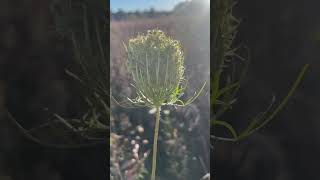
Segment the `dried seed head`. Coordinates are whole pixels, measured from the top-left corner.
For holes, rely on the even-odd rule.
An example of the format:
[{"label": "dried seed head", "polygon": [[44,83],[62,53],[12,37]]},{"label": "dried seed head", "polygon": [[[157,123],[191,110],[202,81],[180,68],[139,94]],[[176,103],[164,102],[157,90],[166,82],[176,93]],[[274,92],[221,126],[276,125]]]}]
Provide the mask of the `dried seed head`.
[{"label": "dried seed head", "polygon": [[139,133],[143,133],[144,132],[144,128],[140,125],[138,127],[137,125],[137,130]]},{"label": "dried seed head", "polygon": [[174,40],[168,36],[161,30],[149,30],[146,35],[139,35],[135,38],[129,40],[129,43],[126,49],[127,51],[127,63],[129,72],[131,73],[134,81],[134,85],[137,91],[139,100],[144,103],[151,106],[159,106],[166,104],[175,103],[184,89],[182,87],[182,83],[184,79],[184,58],[181,44],[176,40]]},{"label": "dried seed head", "polygon": [[136,143],[136,141],[135,140],[131,140],[131,145],[137,144]]},{"label": "dried seed head", "polygon": [[143,142],[143,144],[148,144],[149,141],[146,139],[144,139]]},{"label": "dried seed head", "polygon": [[139,146],[140,148],[139,144],[135,144],[135,149],[139,150]]}]

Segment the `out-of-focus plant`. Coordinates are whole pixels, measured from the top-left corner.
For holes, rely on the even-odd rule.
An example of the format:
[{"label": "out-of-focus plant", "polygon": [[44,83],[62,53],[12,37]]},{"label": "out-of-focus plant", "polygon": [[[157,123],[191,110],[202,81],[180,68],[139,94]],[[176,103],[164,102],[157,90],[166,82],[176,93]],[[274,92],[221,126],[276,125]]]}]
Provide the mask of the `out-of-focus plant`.
[{"label": "out-of-focus plant", "polygon": [[184,58],[181,44],[177,41],[168,36],[163,31],[155,29],[157,30],[149,30],[145,35],[141,34],[136,37],[129,40],[128,46],[125,46],[127,54],[127,64],[128,70],[131,74],[134,82],[133,86],[137,92],[137,97],[133,99],[128,98],[127,104],[120,103],[118,104],[127,107],[144,107],[155,108],[156,112],[156,118],[154,134],[153,150],[152,165],[151,180],[155,180],[156,175],[157,146],[159,127],[161,107],[165,105],[180,106],[186,106],[193,102],[200,94],[205,86],[206,83],[202,86],[199,92],[194,94],[194,96],[185,101],[180,99],[183,94],[185,89],[187,86],[184,74]]},{"label": "out-of-focus plant", "polygon": [[[109,129],[109,108],[110,104],[109,99],[109,64],[108,57],[109,55],[107,46],[108,42],[108,16],[109,16],[103,1],[62,1],[56,0],[52,7],[54,12],[55,21],[57,25],[57,32],[68,40],[72,42],[73,46],[74,58],[79,66],[81,71],[74,73],[69,70],[65,71],[71,76],[78,80],[84,86],[84,91],[83,95],[86,99],[88,106],[88,112],[79,120],[81,124],[81,130],[86,130],[91,133],[103,132],[105,135]],[[57,115],[56,115],[59,119],[63,119]]]},{"label": "out-of-focus plant", "polygon": [[110,133],[110,176],[111,180],[125,180],[129,179],[136,180],[143,180],[147,171],[144,165],[145,160],[149,154],[147,152],[141,153],[140,144],[135,140],[129,141],[129,139],[123,136],[120,136],[114,133]]},{"label": "out-of-focus plant", "polygon": [[131,153],[125,153],[126,149],[123,147],[127,145],[128,144],[121,144],[118,142],[116,142],[120,140],[114,138],[115,134],[111,134],[110,145],[110,161],[112,162],[110,165],[110,179],[113,180],[124,180],[128,179],[137,180],[143,180],[144,176],[147,172],[144,166],[145,157],[140,158],[139,156],[135,157],[126,157]]},{"label": "out-of-focus plant", "polygon": [[[169,159],[164,162],[163,160],[161,163],[164,168],[164,172],[163,179],[187,179],[185,178],[192,179],[199,178],[201,174],[197,174],[194,172],[208,171],[208,167],[204,164],[202,158],[198,155],[192,152],[192,148],[199,149],[199,146],[190,143],[190,140],[195,137],[195,130],[198,128],[195,125],[200,118],[199,110],[196,105],[191,104],[186,108],[181,109],[182,113],[182,117],[178,117],[180,113],[175,112],[171,112],[168,110],[163,110],[162,127],[162,140],[163,144],[162,148],[164,152],[162,156],[163,159]],[[187,116],[194,116],[192,121],[184,121],[191,118]],[[202,137],[197,137],[198,142]]]},{"label": "out-of-focus plant", "polygon": [[[79,91],[87,103],[87,107],[88,111],[84,113],[82,117],[74,118],[63,118],[49,109],[46,109],[53,114],[54,118],[43,124],[30,129],[26,129],[15,120],[13,116],[9,114],[10,119],[15,123],[25,136],[37,143],[55,148],[76,148],[95,145],[107,142],[106,135],[109,129],[109,108],[110,104],[109,97],[109,70],[108,51],[107,44],[109,43],[108,34],[109,13],[106,6],[105,1],[95,0],[90,1],[86,0],[53,0],[51,8],[55,26],[52,32],[59,39],[63,41],[65,46],[70,43],[72,46],[65,51],[73,51],[75,61],[74,65],[79,67],[77,72],[66,70],[68,74],[76,79],[81,83],[83,88]],[[41,131],[46,129],[53,129],[54,136],[64,136],[61,134],[66,134],[67,142],[57,143],[46,142],[52,140],[42,140],[42,137],[38,137]],[[70,132],[78,137],[71,136],[69,139]]]},{"label": "out-of-focus plant", "polygon": [[[236,3],[232,0],[212,0],[213,6],[212,13],[213,23],[212,27],[213,35],[211,41],[212,41],[213,59],[213,67],[211,70],[212,77],[211,78],[211,108],[212,114],[211,125],[224,127],[231,133],[232,137],[220,137],[213,135],[211,136],[215,139],[227,141],[237,141],[246,137],[263,127],[274,118],[277,113],[283,108],[298,86],[302,79],[309,65],[304,66],[287,95],[275,109],[273,105],[274,99],[273,97],[272,102],[268,109],[252,119],[247,127],[239,133],[227,122],[222,120],[221,116],[228,111],[236,100],[236,95],[240,87],[240,85],[246,73],[248,65],[248,58],[244,58],[238,55],[239,48],[235,47],[233,43],[236,37],[237,31],[240,21],[233,16],[232,10]],[[243,62],[244,66],[238,63],[239,60]]]}]

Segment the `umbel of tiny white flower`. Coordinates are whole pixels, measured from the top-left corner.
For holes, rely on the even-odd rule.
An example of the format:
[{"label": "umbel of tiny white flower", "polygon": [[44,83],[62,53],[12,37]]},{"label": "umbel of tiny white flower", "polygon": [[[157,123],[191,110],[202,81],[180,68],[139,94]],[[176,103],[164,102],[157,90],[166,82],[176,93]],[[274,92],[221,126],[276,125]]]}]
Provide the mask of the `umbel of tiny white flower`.
[{"label": "umbel of tiny white flower", "polygon": [[194,94],[195,95],[185,101],[179,99],[184,92],[187,84],[184,75],[184,57],[181,45],[179,41],[175,40],[168,36],[161,30],[156,29],[154,30],[150,30],[145,34],[141,34],[134,38],[130,39],[128,45],[126,46],[127,62],[128,71],[132,76],[134,83],[131,85],[136,89],[137,97],[133,99],[128,98],[131,107],[139,107],[144,106],[154,108],[156,109],[156,121],[154,134],[153,151],[152,167],[151,180],[155,180],[156,165],[157,145],[159,126],[161,106],[166,105],[185,106],[193,102],[200,94],[204,88],[206,83],[204,83],[199,92]]},{"label": "umbel of tiny white flower", "polygon": [[185,102],[179,99],[184,92],[187,84],[184,75],[184,56],[180,42],[169,37],[163,31],[157,29],[153,30],[149,30],[146,35],[143,34],[129,40],[128,46],[126,46],[127,58],[127,64],[128,70],[131,74],[134,82],[133,86],[135,87],[137,93],[137,97],[133,99],[129,99],[131,103],[137,106],[143,105],[141,106],[155,107],[165,105],[185,106],[193,102],[204,88],[205,84],[202,86],[201,90],[188,100]]}]

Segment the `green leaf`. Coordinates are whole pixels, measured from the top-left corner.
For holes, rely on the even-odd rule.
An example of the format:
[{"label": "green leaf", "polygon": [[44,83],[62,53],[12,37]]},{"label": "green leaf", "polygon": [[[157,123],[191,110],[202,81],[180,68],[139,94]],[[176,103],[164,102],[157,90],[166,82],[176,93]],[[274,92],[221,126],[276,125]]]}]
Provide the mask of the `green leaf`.
[{"label": "green leaf", "polygon": [[231,133],[234,139],[238,139],[238,136],[234,128],[228,123],[224,121],[214,120],[212,122],[213,125],[219,125],[224,127],[228,129]]}]

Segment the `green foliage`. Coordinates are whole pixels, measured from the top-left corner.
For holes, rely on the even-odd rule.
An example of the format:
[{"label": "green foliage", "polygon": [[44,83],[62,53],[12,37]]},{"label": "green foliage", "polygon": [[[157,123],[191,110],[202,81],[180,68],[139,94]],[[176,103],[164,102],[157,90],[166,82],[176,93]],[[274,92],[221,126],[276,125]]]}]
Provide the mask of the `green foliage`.
[{"label": "green foliage", "polygon": [[95,136],[93,139],[98,138],[103,138],[108,130],[109,118],[109,108],[110,104],[109,99],[109,64],[108,57],[109,55],[107,47],[108,39],[107,33],[109,28],[107,24],[107,12],[103,9],[105,6],[103,1],[88,1],[84,0],[72,1],[65,1],[55,0],[52,5],[52,10],[56,26],[56,30],[62,38],[72,43],[75,63],[79,70],[67,70],[65,72],[77,80],[82,84],[82,91],[88,105],[88,112],[83,115],[76,125],[71,121],[65,120],[57,115],[55,116],[69,126],[76,126],[77,129],[81,129],[82,133],[88,133]]},{"label": "green foliage", "polygon": [[236,3],[232,0],[214,0],[213,3],[213,47],[213,67],[211,70],[212,77],[211,92],[211,105],[212,117],[211,124],[214,126],[221,126],[227,129],[231,133],[231,138],[220,137],[212,135],[213,138],[221,140],[232,141],[237,141],[246,137],[263,127],[274,118],[277,113],[284,108],[290,97],[291,97],[301,81],[309,65],[304,66],[290,90],[288,94],[277,107],[273,109],[274,98],[268,109],[252,119],[248,127],[239,133],[227,121],[223,121],[221,116],[229,111],[236,100],[236,96],[242,81],[245,76],[249,62],[240,64],[235,61],[243,61],[247,59],[238,55],[239,48],[235,48],[233,43],[236,37],[237,32],[237,28],[240,22],[233,15],[232,9]]},{"label": "green foliage", "polygon": [[212,78],[211,76],[212,82],[211,95],[210,100],[211,104],[211,108],[213,112],[213,119],[219,119],[221,115],[225,113],[231,106],[235,101],[235,96],[240,86],[242,80],[247,70],[248,62],[235,62],[240,60],[244,60],[244,58],[240,57],[237,53],[238,48],[233,47],[233,42],[235,39],[237,32],[237,28],[240,22],[233,16],[232,11],[233,6],[235,5],[232,0],[216,0],[212,2],[213,4],[213,33],[213,41],[212,45],[213,53],[213,67],[211,70]]},{"label": "green foliage", "polygon": [[[69,118],[65,119],[49,109],[45,109],[55,116],[47,122],[28,130],[22,126],[8,112],[9,119],[13,121],[26,137],[34,142],[47,147],[56,148],[77,148],[95,146],[102,143],[106,143],[106,135],[109,129],[109,89],[108,84],[109,80],[108,63],[108,52],[106,46],[109,42],[107,32],[109,27],[107,23],[108,12],[106,12],[106,2],[98,0],[53,0],[51,6],[51,12],[53,16],[55,27],[53,34],[58,36],[56,40],[60,40],[65,48],[65,53],[73,52],[74,65],[77,66],[79,71],[67,71],[68,74],[78,80],[83,86],[79,88],[79,92],[83,93],[81,97],[87,101],[88,111],[83,113],[82,117]],[[52,133],[60,138],[59,143],[43,135],[43,130],[48,134]]]}]

